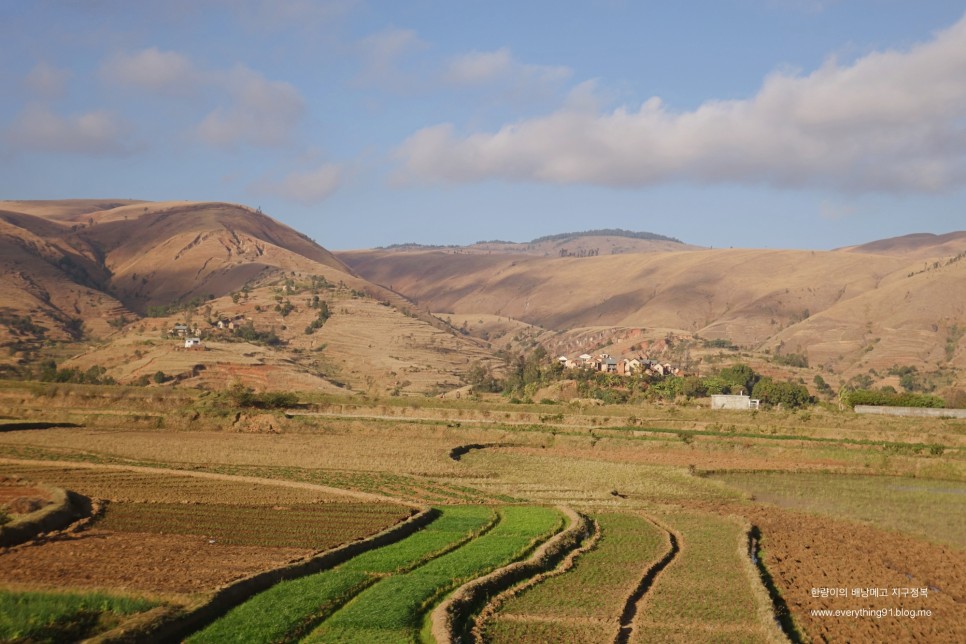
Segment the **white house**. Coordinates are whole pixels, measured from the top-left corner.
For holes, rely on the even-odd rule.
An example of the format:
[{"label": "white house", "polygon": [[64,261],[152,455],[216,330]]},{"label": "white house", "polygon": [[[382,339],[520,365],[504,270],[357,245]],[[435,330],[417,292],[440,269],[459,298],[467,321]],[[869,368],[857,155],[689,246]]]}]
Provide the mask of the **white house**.
[{"label": "white house", "polygon": [[202,347],[202,340],[198,337],[189,337],[185,339],[184,347],[187,349],[198,348]]}]

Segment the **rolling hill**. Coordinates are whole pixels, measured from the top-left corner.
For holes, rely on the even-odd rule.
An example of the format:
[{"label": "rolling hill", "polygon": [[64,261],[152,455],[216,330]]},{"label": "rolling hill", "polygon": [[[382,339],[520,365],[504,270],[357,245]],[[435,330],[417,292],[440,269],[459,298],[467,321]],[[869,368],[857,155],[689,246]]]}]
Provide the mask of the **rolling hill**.
[{"label": "rolling hill", "polygon": [[629,329],[655,340],[668,334],[733,343],[751,352],[803,354],[812,366],[845,378],[872,371],[883,373],[894,365],[914,365],[921,371],[966,369],[966,343],[961,341],[966,315],[966,232],[939,236],[918,235],[832,251],[684,248],[671,252],[646,252],[580,257],[542,257],[494,252],[487,254],[421,249],[389,249],[338,253],[340,259],[370,281],[387,285],[440,315],[472,321],[475,315],[501,316],[556,332],[557,340],[544,343],[568,351],[607,345],[606,338],[628,336]]},{"label": "rolling hill", "polygon": [[[215,388],[237,381],[264,388],[346,388],[378,394],[436,393],[460,386],[474,362],[499,364],[494,351],[526,351],[539,343],[554,353],[647,351],[672,355],[698,373],[715,369],[723,347],[733,347],[729,356],[792,377],[830,376],[834,385],[859,376],[890,385],[893,367],[914,367],[936,386],[963,386],[966,356],[966,233],[912,235],[829,251],[700,248],[656,235],[607,230],[547,236],[524,244],[484,241],[466,248],[406,246],[335,253],[257,210],[228,203],[156,202],[106,199],[0,203],[0,344],[7,348],[2,363],[9,372],[26,373],[51,356],[63,367],[99,370],[121,382],[144,382],[157,376]],[[171,329],[182,322],[205,337],[206,352],[186,351]],[[807,372],[788,371],[775,355],[798,354],[810,365]],[[233,330],[218,329],[216,322],[232,322]]]},{"label": "rolling hill", "polygon": [[[120,382],[142,381],[157,372],[220,386],[236,380],[266,387],[328,388],[335,383],[357,390],[421,392],[458,386],[470,361],[490,358],[479,341],[466,338],[396,293],[366,281],[316,242],[258,211],[236,204],[115,200],[74,200],[59,202],[0,202],[0,267],[6,276],[0,287],[0,342],[8,347],[10,368],[35,362],[52,340],[60,344],[57,353],[64,365],[86,370],[96,366]],[[204,352],[186,352],[168,332],[181,321],[209,337]],[[212,325],[220,320],[244,321],[258,332],[255,345]],[[328,319],[320,320],[320,301],[328,306]],[[275,346],[264,346],[267,337]]]}]

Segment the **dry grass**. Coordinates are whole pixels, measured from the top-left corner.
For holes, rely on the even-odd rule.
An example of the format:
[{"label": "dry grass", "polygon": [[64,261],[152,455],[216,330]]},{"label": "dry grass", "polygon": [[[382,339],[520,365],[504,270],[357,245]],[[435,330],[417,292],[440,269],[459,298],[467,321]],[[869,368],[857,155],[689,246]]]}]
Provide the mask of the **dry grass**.
[{"label": "dry grass", "polygon": [[846,476],[823,473],[774,473],[736,473],[716,476],[721,480],[750,494],[756,501],[794,510],[865,522],[882,529],[904,532],[917,537],[966,549],[966,533],[963,528],[963,519],[966,515],[966,484],[949,481],[937,481],[919,478]]},{"label": "dry grass", "polygon": [[[331,499],[326,491],[288,487],[298,482],[380,492],[409,499],[453,503],[496,503],[509,497],[530,503],[562,503],[625,520],[642,511],[657,517],[680,535],[681,553],[660,575],[638,613],[637,631],[644,640],[763,640],[768,636],[760,621],[761,604],[740,547],[746,521],[709,513],[714,508],[752,518],[763,510],[749,503],[743,493],[717,480],[695,475],[698,470],[826,470],[883,474],[916,473],[912,483],[928,490],[887,508],[899,521],[917,522],[923,500],[935,517],[959,518],[959,504],[943,505],[933,491],[961,484],[924,481],[922,477],[944,476],[952,481],[964,481],[963,422],[860,417],[816,410],[809,415],[780,413],[716,414],[705,408],[620,407],[582,408],[424,399],[369,401],[312,394],[304,397],[330,416],[288,418],[281,434],[245,434],[220,431],[131,428],[123,426],[134,410],[164,415],[173,409],[200,410],[199,427],[217,421],[201,404],[208,399],[173,391],[170,401],[139,390],[113,399],[104,388],[70,388],[48,397],[4,386],[0,400],[16,409],[49,408],[46,413],[96,413],[99,405],[118,415],[100,417],[99,426],[0,432],[0,451],[3,455],[116,464],[112,467],[6,464],[0,471],[119,500],[208,503],[212,500],[284,506]],[[812,477],[817,481],[798,496],[854,521],[875,504],[877,484],[890,479],[870,479],[863,508],[841,503],[851,488],[844,482],[822,499],[817,492],[832,475],[821,473],[781,474],[769,490],[784,497],[794,496],[793,476]],[[518,624],[535,638],[560,635],[593,639],[601,624],[566,613],[563,601],[519,614]],[[120,464],[191,469],[198,473],[280,479],[278,486],[263,480],[194,479],[178,472],[123,472]],[[570,589],[556,595],[573,594],[581,579],[578,566],[550,582]],[[191,581],[191,560],[179,562],[179,588],[205,588]],[[495,443],[512,446],[474,449],[453,461],[449,452],[456,446]],[[17,581],[29,581],[33,559],[23,558],[17,566]],[[114,541],[134,556],[152,557],[115,534]],[[944,445],[942,455],[920,450],[919,440]],[[962,532],[952,518],[943,528],[957,540]],[[604,564],[587,568],[589,576],[607,575]],[[953,548],[942,550],[949,561],[959,561]],[[221,579],[207,569],[198,579]],[[241,553],[263,563],[275,559]],[[97,578],[104,586],[112,568]],[[741,475],[745,481],[755,482],[759,475]],[[795,537],[792,520],[787,537]],[[156,588],[169,588],[154,578]]]},{"label": "dry grass", "polygon": [[[617,255],[588,258],[525,258],[509,254],[477,255],[414,251],[407,252],[367,251],[341,256],[365,277],[381,283],[392,282],[397,290],[432,307],[471,320],[482,314],[513,318],[555,330],[568,330],[578,335],[587,327],[671,329],[708,338],[725,338],[745,346],[773,348],[783,341],[785,352],[806,352],[813,365],[825,364],[848,376],[875,368],[882,370],[894,364],[938,364],[945,360],[943,326],[964,319],[955,299],[946,295],[962,283],[966,261],[910,276],[924,267],[922,257],[833,251],[826,252],[721,249],[683,252]],[[951,364],[966,367],[966,352],[960,346]],[[948,259],[953,249],[938,245],[936,258]]]},{"label": "dry grass", "polygon": [[256,504],[275,505],[298,504],[338,501],[348,499],[317,490],[286,487],[268,484],[258,484],[180,476],[175,473],[148,473],[106,468],[89,468],[82,465],[69,467],[61,466],[30,465],[8,461],[0,464],[0,474],[7,476],[21,476],[72,490],[90,497],[122,502],[204,504],[216,499],[224,503],[243,505]]}]

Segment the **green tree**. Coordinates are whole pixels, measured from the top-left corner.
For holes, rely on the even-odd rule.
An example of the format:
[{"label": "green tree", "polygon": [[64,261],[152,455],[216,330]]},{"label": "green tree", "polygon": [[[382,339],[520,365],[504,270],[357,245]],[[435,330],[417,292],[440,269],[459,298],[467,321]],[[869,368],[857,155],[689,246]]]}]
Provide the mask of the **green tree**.
[{"label": "green tree", "polygon": [[807,388],[802,384],[783,381],[776,381],[768,377],[762,377],[755,385],[752,395],[767,405],[781,405],[787,408],[796,408],[803,407],[813,402]]},{"label": "green tree", "polygon": [[718,375],[725,381],[733,385],[731,388],[732,393],[742,393],[737,390],[743,390],[744,395],[750,395],[756,384],[762,378],[751,367],[742,363],[738,363],[721,371]]}]

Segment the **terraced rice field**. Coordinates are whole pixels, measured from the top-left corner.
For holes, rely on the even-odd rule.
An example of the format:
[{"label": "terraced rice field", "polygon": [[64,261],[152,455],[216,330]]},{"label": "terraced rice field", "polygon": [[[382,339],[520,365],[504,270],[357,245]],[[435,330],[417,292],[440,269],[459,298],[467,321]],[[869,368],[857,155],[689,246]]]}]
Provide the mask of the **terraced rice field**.
[{"label": "terraced rice field", "polygon": [[306,638],[310,642],[412,642],[428,626],[423,623],[428,610],[442,595],[463,583],[522,557],[539,542],[544,540],[562,527],[562,517],[558,511],[542,507],[517,506],[500,509],[500,520],[493,529],[463,546],[407,573],[384,579],[363,592],[326,620]]},{"label": "terraced rice field", "polygon": [[16,592],[0,591],[0,640],[7,642],[49,642],[79,640],[107,629],[119,622],[126,616],[148,610],[161,602],[155,600],[98,593],[35,592]]},{"label": "terraced rice field", "polygon": [[280,583],[237,607],[202,631],[189,638],[190,642],[256,641],[291,641],[305,634],[349,599],[380,579],[403,573],[451,550],[488,528],[496,519],[495,511],[478,505],[443,508],[441,515],[428,526],[402,541],[364,553],[335,568],[299,579]]},{"label": "terraced rice field", "polygon": [[279,505],[313,503],[336,500],[346,500],[346,497],[315,489],[289,487],[278,485],[194,477],[173,472],[157,473],[130,471],[119,468],[101,467],[73,467],[4,463],[0,463],[0,475],[19,475],[29,480],[40,481],[75,491],[90,497],[118,501],[137,502],[208,503],[215,499],[222,503],[243,505],[252,504]]},{"label": "terraced rice field", "polygon": [[747,492],[757,501],[814,514],[862,521],[887,530],[896,530],[943,544],[966,548],[966,533],[963,519],[966,515],[966,484],[955,481],[900,477],[841,475],[814,473],[763,472],[717,475],[716,478]]},{"label": "terraced rice field", "polygon": [[681,550],[671,563],[660,573],[639,607],[630,642],[672,641],[703,642],[736,642],[767,641],[768,633],[760,620],[762,607],[761,598],[754,593],[750,569],[744,559],[747,552],[745,531],[738,520],[701,512],[682,511],[662,515],[662,520],[678,534]]},{"label": "terraced rice field", "polygon": [[[473,426],[440,400],[396,401],[400,418],[352,398],[372,418],[298,420],[272,436],[178,429],[62,428],[0,433],[0,476],[20,475],[30,483],[55,485],[109,500],[105,516],[84,529],[0,551],[0,578],[7,593],[68,588],[76,592],[158,597],[173,605],[206,600],[217,587],[271,571],[383,528],[411,513],[409,507],[369,493],[443,506],[436,520],[394,544],[361,554],[321,573],[278,584],[234,607],[216,606],[225,616],[193,636],[191,641],[428,641],[427,615],[457,584],[522,557],[564,522],[548,505],[569,505],[595,518],[600,540],[561,569],[528,579],[520,589],[484,609],[481,630],[491,642],[775,641],[774,609],[748,553],[748,523],[759,529],[759,556],[805,640],[964,642],[964,559],[962,422],[853,419],[852,415],[815,410],[807,415],[762,410],[759,414],[722,416],[688,407],[596,408],[527,405],[529,417],[503,403],[459,401],[479,423]],[[808,590],[819,586],[929,589],[918,597],[814,597]],[[834,619],[813,610],[869,608],[931,611],[931,616]],[[63,612],[52,603],[27,603],[27,618],[39,623]],[[901,449],[881,441],[929,441],[944,449]],[[120,621],[105,601],[95,619]],[[451,458],[454,446],[486,445]],[[638,420],[618,427],[632,410]],[[544,423],[541,414],[563,420]]]},{"label": "terraced rice field", "polygon": [[621,616],[627,600],[638,586],[649,563],[656,562],[667,548],[665,533],[651,522],[638,514],[602,513],[594,516],[601,536],[593,549],[579,557],[572,569],[563,574],[551,577],[502,603],[495,615],[483,625],[482,631],[487,641],[496,643],[568,641],[593,643],[613,641],[617,635]]},{"label": "terraced rice field", "polygon": [[204,535],[214,542],[235,545],[300,548],[323,550],[373,534],[410,516],[413,511],[408,507],[391,504],[365,503],[360,502],[309,504],[286,506],[244,506],[221,504],[191,505],[187,504],[118,502],[109,504],[103,519],[97,522],[97,528],[110,531],[167,534]]}]

